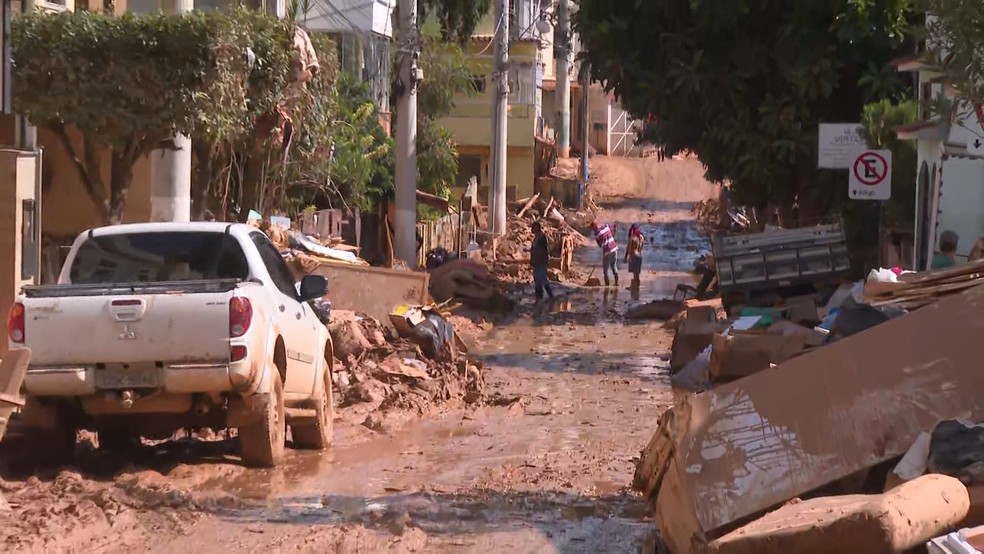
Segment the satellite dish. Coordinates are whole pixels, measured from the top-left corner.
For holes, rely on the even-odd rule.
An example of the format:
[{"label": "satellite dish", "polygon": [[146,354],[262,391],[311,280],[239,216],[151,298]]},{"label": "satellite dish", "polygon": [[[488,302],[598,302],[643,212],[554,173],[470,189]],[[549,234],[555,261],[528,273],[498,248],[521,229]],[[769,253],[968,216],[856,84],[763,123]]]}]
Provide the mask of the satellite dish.
[{"label": "satellite dish", "polygon": [[535,22],[535,27],[537,31],[540,35],[546,35],[551,31],[552,27],[549,21],[545,19],[540,19]]}]

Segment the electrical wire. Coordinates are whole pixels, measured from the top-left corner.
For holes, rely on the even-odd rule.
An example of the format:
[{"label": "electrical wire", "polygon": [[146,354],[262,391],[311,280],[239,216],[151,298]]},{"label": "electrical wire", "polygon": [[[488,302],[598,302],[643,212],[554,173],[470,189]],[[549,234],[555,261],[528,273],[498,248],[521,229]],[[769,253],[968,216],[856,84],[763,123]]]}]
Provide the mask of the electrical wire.
[{"label": "electrical wire", "polygon": [[[332,0],[323,0],[325,4],[339,17],[349,26],[352,31],[361,34],[365,32],[365,31],[359,28],[334,4]],[[332,16],[324,11],[321,2],[322,0],[314,0],[314,4],[320,8],[323,16],[330,17]]]},{"label": "electrical wire", "polygon": [[494,30],[492,38],[486,46],[479,52],[475,55],[481,55],[488,51],[492,46],[495,42],[500,29],[506,15],[504,10],[500,15],[499,19]]}]

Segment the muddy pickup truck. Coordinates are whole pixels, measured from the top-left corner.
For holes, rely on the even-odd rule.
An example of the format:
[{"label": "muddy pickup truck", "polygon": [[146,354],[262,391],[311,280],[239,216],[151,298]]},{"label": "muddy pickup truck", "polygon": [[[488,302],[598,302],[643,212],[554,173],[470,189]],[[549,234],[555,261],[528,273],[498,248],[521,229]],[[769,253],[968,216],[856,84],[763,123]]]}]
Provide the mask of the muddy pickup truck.
[{"label": "muddy pickup truck", "polygon": [[123,449],[144,438],[166,439],[179,429],[237,429],[242,459],[246,465],[269,467],[277,465],[284,455],[286,426],[290,425],[294,447],[324,449],[331,442],[333,410],[331,370],[333,355],[331,338],[313,302],[327,294],[326,278],[307,275],[298,285],[277,249],[262,232],[248,225],[198,222],[122,225],[89,230],[75,240],[56,285],[26,286],[11,310],[8,323],[11,346],[31,348],[32,356],[23,385],[27,398],[23,418],[40,456],[65,456],[74,449],[77,429],[96,430],[100,448]]}]

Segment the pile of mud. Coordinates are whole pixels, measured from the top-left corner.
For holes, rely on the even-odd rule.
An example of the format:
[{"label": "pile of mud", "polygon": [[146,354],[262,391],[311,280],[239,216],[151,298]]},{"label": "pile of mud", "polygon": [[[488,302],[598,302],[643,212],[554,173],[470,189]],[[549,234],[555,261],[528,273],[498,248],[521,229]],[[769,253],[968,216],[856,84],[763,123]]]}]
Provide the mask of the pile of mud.
[{"label": "pile of mud", "polygon": [[197,490],[202,477],[190,478],[204,472],[186,471],[180,466],[166,475],[150,470],[121,472],[114,477],[98,480],[87,477],[75,470],[63,470],[50,478],[31,477],[23,481],[0,481],[0,549],[6,552],[23,551],[31,552],[97,550],[113,551],[127,546],[134,547],[161,530],[180,531],[190,524],[199,512],[233,507],[238,502],[228,494]]},{"label": "pile of mud", "polygon": [[[337,388],[341,395],[338,405],[342,410],[357,406],[376,414],[394,411],[410,412],[416,415],[423,415],[444,407],[479,404],[484,400],[485,390],[484,368],[480,362],[471,361],[460,352],[459,344],[446,343],[435,356],[428,357],[419,345],[398,335],[395,329],[365,315],[334,311],[329,329],[333,340],[337,360],[333,377]],[[366,422],[367,426],[376,427],[375,419],[370,415]]]}]

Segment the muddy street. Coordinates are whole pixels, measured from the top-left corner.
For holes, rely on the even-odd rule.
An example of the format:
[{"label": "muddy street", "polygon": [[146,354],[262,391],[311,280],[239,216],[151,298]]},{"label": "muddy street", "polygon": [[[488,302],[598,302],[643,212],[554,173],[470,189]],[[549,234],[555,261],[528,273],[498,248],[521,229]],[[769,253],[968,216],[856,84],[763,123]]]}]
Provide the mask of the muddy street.
[{"label": "muddy street", "polygon": [[[199,552],[208,550],[358,552],[397,551],[625,552],[637,550],[654,530],[647,506],[629,488],[638,454],[648,439],[657,419],[673,398],[666,369],[671,335],[661,322],[626,322],[622,315],[633,305],[673,294],[677,282],[693,282],[689,271],[697,254],[707,246],[689,215],[690,204],[715,192],[700,177],[702,170],[694,160],[620,160],[620,166],[602,158],[597,164],[596,198],[602,220],[616,224],[618,240],[624,245],[629,224],[640,223],[648,241],[639,292],[626,290],[630,277],[622,266],[622,289],[588,289],[561,284],[556,300],[536,305],[529,285],[513,314],[494,320],[470,340],[473,351],[485,365],[488,402],[477,408],[452,407],[398,426],[369,429],[360,417],[341,415],[335,422],[335,446],[325,453],[288,450],[285,466],[272,470],[243,469],[230,456],[232,440],[169,442],[133,460],[106,459],[91,451],[79,468],[29,478],[8,474],[2,488],[10,504],[4,513],[20,521],[3,536],[8,550],[38,551],[56,549],[88,551]],[[601,262],[598,248],[581,248],[575,256],[578,264],[587,269]],[[15,537],[17,530],[32,530],[34,537]]]}]

